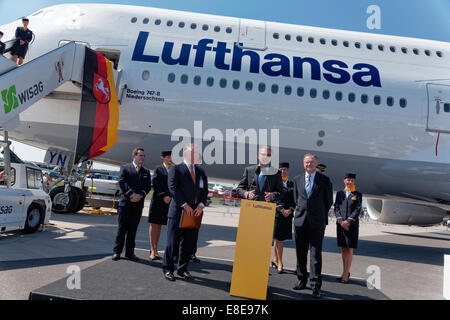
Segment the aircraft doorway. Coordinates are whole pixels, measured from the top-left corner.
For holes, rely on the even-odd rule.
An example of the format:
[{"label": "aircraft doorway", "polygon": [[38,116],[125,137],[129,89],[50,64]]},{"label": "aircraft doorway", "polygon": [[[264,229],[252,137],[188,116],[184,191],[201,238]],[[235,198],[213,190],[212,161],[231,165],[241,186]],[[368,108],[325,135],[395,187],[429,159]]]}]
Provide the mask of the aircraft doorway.
[{"label": "aircraft doorway", "polygon": [[243,44],[238,46],[242,48],[257,50],[267,50],[266,39],[266,21],[259,21],[244,19],[239,19],[239,28],[238,43]]},{"label": "aircraft doorway", "polygon": [[432,83],[427,84],[428,102],[428,110],[427,123],[426,130],[432,132],[437,132],[450,133],[450,85],[438,84]]},{"label": "aircraft doorway", "polygon": [[113,63],[113,68],[118,71],[118,67],[120,58],[120,50],[112,49],[101,48],[97,48],[96,51],[101,53],[102,54],[109,60]]}]

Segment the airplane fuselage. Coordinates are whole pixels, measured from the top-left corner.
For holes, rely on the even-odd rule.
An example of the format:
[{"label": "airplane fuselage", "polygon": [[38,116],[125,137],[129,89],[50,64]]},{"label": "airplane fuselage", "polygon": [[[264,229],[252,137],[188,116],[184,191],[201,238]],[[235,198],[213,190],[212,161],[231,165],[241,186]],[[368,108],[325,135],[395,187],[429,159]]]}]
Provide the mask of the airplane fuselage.
[{"label": "airplane fuselage", "polygon": [[[102,52],[120,54],[117,68],[123,70],[122,82],[127,85],[121,97],[118,141],[114,147],[96,160],[116,164],[130,162],[132,148],[143,145],[147,154],[146,166],[152,167],[160,162],[159,153],[178,144],[180,140],[171,141],[175,129],[183,129],[192,136],[203,138],[203,151],[210,143],[213,135],[217,142],[226,140],[227,129],[242,129],[244,135],[254,129],[259,134],[267,130],[267,143],[271,145],[271,129],[279,129],[279,160],[291,162],[290,177],[302,173],[302,157],[307,151],[317,154],[320,162],[327,165],[326,173],[333,181],[335,190],[343,188],[343,174],[356,171],[358,190],[372,196],[437,204],[444,207],[450,204],[450,138],[444,131],[450,131],[450,112],[445,105],[450,102],[450,44],[442,42],[353,32],[140,7],[108,5],[65,5],[47,8],[30,16],[30,28],[37,35],[27,59],[33,59],[68,41],[83,42]],[[14,139],[42,148],[54,147],[73,150],[78,124],[79,102],[77,98],[66,100],[48,97],[21,114],[19,127],[9,135]],[[205,163],[208,176],[230,180],[238,180],[249,161],[249,150],[245,163],[228,163],[226,143],[223,143],[223,155],[215,153],[216,164]],[[7,40],[19,22],[2,27]]]}]

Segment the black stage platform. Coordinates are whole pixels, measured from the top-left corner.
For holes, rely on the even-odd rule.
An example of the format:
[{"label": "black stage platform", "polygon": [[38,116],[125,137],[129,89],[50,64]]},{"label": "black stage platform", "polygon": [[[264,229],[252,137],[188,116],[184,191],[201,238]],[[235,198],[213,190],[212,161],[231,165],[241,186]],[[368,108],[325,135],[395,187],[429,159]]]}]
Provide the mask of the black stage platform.
[{"label": "black stage platform", "polygon": [[[30,293],[30,300],[51,300],[70,299],[103,300],[241,300],[244,298],[234,297],[229,295],[232,271],[232,262],[220,260],[202,258],[200,263],[190,263],[189,269],[195,281],[186,281],[180,278],[173,282],[167,281],[163,276],[161,261],[148,261],[148,252],[144,251],[135,252],[141,259],[138,263],[123,259],[113,262],[109,256],[96,265],[85,269],[81,271],[81,289],[68,290],[67,285],[67,278],[62,279],[34,291]],[[366,281],[351,279],[349,284],[343,284],[336,282],[334,276],[323,275],[322,299],[379,300],[389,299],[377,289],[369,290],[366,286]],[[291,289],[295,285],[296,277],[292,271],[286,271],[282,274],[278,274],[274,269],[270,269],[268,300],[307,300],[312,299],[310,290],[295,291]]]}]

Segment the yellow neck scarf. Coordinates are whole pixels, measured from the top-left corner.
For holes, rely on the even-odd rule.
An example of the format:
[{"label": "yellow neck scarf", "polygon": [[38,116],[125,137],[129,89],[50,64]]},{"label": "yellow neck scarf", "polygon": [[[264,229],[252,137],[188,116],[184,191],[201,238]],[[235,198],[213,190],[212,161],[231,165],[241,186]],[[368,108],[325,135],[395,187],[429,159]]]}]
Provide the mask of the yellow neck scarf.
[{"label": "yellow neck scarf", "polygon": [[172,163],[167,164],[165,163],[163,164],[169,169],[172,165]]},{"label": "yellow neck scarf", "polygon": [[350,188],[346,187],[345,188],[346,191],[354,192],[356,190],[356,186],[355,185]]},{"label": "yellow neck scarf", "polygon": [[287,181],[288,177],[286,176],[287,177],[282,177],[282,181],[285,182]]}]

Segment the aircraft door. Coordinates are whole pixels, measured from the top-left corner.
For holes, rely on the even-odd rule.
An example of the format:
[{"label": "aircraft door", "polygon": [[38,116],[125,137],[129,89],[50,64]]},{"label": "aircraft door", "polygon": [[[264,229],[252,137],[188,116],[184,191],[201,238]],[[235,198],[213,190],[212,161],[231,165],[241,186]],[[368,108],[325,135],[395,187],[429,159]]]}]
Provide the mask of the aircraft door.
[{"label": "aircraft door", "polygon": [[240,47],[249,49],[258,50],[267,50],[266,39],[266,22],[246,19],[239,19],[239,29],[238,42]]},{"label": "aircraft door", "polygon": [[426,130],[432,132],[437,132],[450,133],[450,85],[439,84],[431,83],[427,83],[428,103],[428,110],[427,123]]}]

